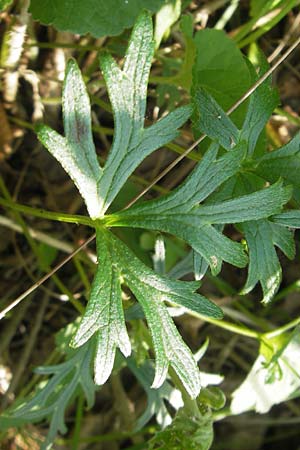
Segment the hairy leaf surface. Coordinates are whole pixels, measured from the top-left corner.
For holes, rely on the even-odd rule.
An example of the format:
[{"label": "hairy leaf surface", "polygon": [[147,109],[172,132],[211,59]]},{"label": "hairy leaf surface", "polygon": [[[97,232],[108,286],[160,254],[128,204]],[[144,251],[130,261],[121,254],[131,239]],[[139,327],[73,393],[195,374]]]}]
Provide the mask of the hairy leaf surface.
[{"label": "hairy leaf surface", "polygon": [[[282,206],[287,202],[291,195],[291,191],[280,182],[267,189],[220,203],[206,206],[195,206],[188,211],[183,206],[183,212],[180,208],[167,209],[163,212],[156,208],[156,201],[142,203],[131,208],[108,219],[110,224],[114,226],[125,226],[158,230],[168,232],[180,237],[190,244],[195,251],[201,254],[210,265],[214,274],[220,271],[223,260],[239,267],[246,266],[247,260],[241,245],[228,239],[211,225],[216,224],[237,223],[252,220],[259,220],[270,216],[281,210]],[[178,194],[177,199],[181,202],[183,201]]]},{"label": "hairy leaf surface", "polygon": [[72,59],[68,64],[63,93],[63,110],[65,138],[45,125],[38,125],[37,130],[39,139],[52,154],[61,164],[73,180],[80,192],[87,206],[89,214],[92,218],[102,217],[128,178],[140,163],[150,154],[158,148],[174,139],[178,134],[177,130],[189,117],[191,113],[190,105],[179,108],[148,128],[144,128],[144,119],[146,104],[148,78],[154,49],[152,23],[151,18],[146,12],[139,16],[134,28],[125,57],[123,71],[109,54],[102,54],[100,61],[114,113],[115,127],[113,144],[104,168],[100,168],[95,151],[91,131],[91,115],[89,99],[79,69]]},{"label": "hairy leaf surface", "polygon": [[126,328],[122,303],[120,279],[121,274],[116,264],[110,242],[103,233],[97,233],[97,246],[98,260],[97,271],[93,281],[88,305],[82,320],[76,334],[70,344],[74,347],[78,347],[82,345],[86,342],[96,333],[96,353],[94,365],[95,365],[95,382],[100,385],[105,383],[110,375],[113,367],[116,349],[119,348],[126,358],[131,352],[131,346]]},{"label": "hairy leaf surface", "polygon": [[[199,287],[199,282],[186,282],[174,280],[158,275],[144,264],[129,250],[127,246],[109,232],[102,229],[97,229],[97,241],[104,255],[96,277],[99,283],[95,283],[87,309],[72,344],[74,346],[79,346],[85,343],[94,333],[98,333],[98,348],[95,363],[95,381],[101,385],[106,380],[112,370],[116,347],[119,346],[124,355],[128,357],[130,346],[123,320],[123,313],[120,305],[118,308],[119,291],[118,298],[112,298],[110,293],[116,289],[108,276],[107,271],[112,272],[112,268],[123,277],[125,283],[133,293],[142,307],[152,336],[156,357],[156,370],[152,387],[160,387],[166,378],[169,364],[173,367],[192,397],[196,397],[200,389],[200,383],[199,372],[194,357],[182,340],[168,312],[165,302],[175,305],[183,306],[187,309],[209,317],[222,318],[222,310],[204,297],[193,292]],[[109,260],[103,242],[109,247]],[[105,312],[105,308],[113,312],[110,316]]]},{"label": "hairy leaf surface", "polygon": [[58,161],[73,180],[85,202],[90,216],[97,217],[100,209],[100,198],[98,194],[98,183],[102,174],[102,170],[98,162],[92,136],[91,123],[90,101],[79,69],[75,61],[71,59],[68,63],[66,73],[63,90],[63,96],[62,100],[65,137],[45,125],[38,125],[36,129],[38,137],[43,144]]}]

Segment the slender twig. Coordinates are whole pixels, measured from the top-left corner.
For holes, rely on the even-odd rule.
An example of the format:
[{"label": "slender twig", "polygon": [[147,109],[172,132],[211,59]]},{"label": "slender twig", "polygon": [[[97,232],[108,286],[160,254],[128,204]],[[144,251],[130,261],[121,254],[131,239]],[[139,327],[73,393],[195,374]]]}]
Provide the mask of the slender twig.
[{"label": "slender twig", "polygon": [[[40,279],[22,294],[7,307],[0,312],[0,320],[4,318],[6,314],[16,306],[32,292],[36,289],[54,274],[90,243],[96,238],[95,233],[82,244],[73,252],[64,259],[47,274]],[[227,111],[228,116],[234,111],[267,79],[278,67],[295,49],[300,43],[300,36],[295,42],[276,62],[236,103]],[[179,156],[165,169],[138,195],[126,205],[125,209],[127,209],[135,203],[142,197],[159,181],[177,165],[181,161],[195,148],[205,139],[206,135],[202,135],[184,152]]]},{"label": "slender twig", "polygon": [[47,280],[51,277],[62,267],[74,257],[78,253],[94,240],[96,236],[95,233],[89,238],[81,245],[65,258],[48,273],[41,278],[28,289],[24,292],[8,306],[0,312],[0,320],[4,318],[7,313],[9,312],[31,293],[35,290]]},{"label": "slender twig", "polygon": [[297,317],[297,318],[278,328],[270,332],[266,333],[265,334],[264,336],[269,339],[274,338],[288,331],[293,328],[297,327],[300,323],[300,317]]}]

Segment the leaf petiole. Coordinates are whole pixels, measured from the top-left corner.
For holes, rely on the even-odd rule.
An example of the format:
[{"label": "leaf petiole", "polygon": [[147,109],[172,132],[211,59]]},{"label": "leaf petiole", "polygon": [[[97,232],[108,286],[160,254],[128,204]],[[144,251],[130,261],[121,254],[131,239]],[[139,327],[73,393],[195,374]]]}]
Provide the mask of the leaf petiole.
[{"label": "leaf petiole", "polygon": [[22,213],[41,218],[46,219],[53,220],[61,222],[72,223],[80,224],[89,226],[95,228],[95,221],[90,218],[91,217],[80,215],[74,215],[58,212],[53,212],[49,211],[39,208],[35,208],[25,205],[10,201],[0,196],[0,205],[14,210]]}]

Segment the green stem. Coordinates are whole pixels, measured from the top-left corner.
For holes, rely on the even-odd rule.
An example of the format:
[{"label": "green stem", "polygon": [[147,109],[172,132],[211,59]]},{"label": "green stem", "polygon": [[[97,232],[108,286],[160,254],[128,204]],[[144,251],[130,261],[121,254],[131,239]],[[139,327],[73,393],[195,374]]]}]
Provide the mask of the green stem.
[{"label": "green stem", "polygon": [[48,211],[41,209],[34,208],[11,201],[0,196],[0,205],[22,213],[45,219],[53,220],[63,222],[80,224],[89,226],[94,228],[95,223],[92,219],[86,216],[78,215],[72,215],[64,213],[60,213]]},{"label": "green stem", "polygon": [[268,339],[273,338],[295,327],[300,324],[300,317],[297,318],[278,328],[270,332],[264,334],[263,337]]},{"label": "green stem", "polygon": [[81,392],[78,399],[76,413],[75,422],[75,426],[72,439],[72,448],[73,450],[77,450],[80,444],[80,436],[81,426],[83,415],[84,400],[84,396],[82,392]]},{"label": "green stem", "polygon": [[248,328],[246,327],[231,323],[223,320],[219,320],[200,315],[201,314],[193,313],[189,313],[192,315],[199,318],[204,321],[212,324],[216,326],[227,330],[228,331],[244,336],[254,339],[259,340],[264,336],[264,334]]}]

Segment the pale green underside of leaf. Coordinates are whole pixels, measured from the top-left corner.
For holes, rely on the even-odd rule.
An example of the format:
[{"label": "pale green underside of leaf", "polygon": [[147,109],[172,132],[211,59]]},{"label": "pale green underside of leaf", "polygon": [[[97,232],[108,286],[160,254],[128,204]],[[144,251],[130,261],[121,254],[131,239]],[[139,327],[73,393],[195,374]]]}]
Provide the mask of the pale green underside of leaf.
[{"label": "pale green underside of leaf", "polygon": [[124,29],[132,26],[142,9],[146,8],[152,12],[158,11],[161,6],[165,4],[165,0],[111,0],[108,2],[105,0],[70,0],[66,1],[54,0],[31,0],[29,9],[32,14],[34,19],[48,25],[51,24],[59,30],[64,31],[69,31],[76,34],[84,34],[89,33],[96,37],[100,37],[108,35],[116,35],[121,33]]}]

